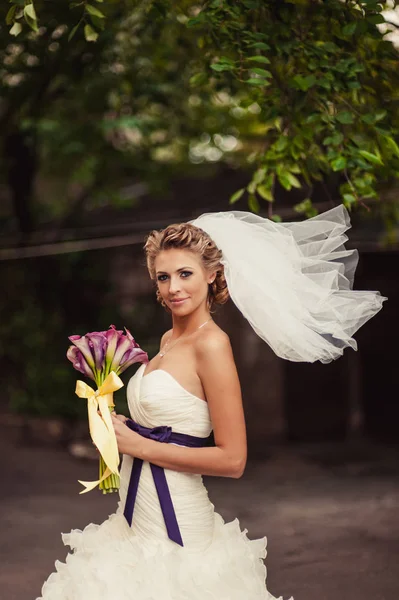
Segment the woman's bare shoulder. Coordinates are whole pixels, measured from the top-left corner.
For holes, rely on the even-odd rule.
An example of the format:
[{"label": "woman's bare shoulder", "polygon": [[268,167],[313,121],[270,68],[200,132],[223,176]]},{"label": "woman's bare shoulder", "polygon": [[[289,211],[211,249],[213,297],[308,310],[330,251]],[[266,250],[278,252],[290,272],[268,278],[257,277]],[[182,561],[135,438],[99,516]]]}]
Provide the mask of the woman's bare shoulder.
[{"label": "woman's bare shoulder", "polygon": [[231,352],[231,348],[230,339],[227,333],[220,328],[217,324],[213,322],[211,327],[207,328],[202,333],[195,341],[195,350],[199,357],[205,353],[209,355],[210,354],[219,353],[225,351]]},{"label": "woman's bare shoulder", "polygon": [[[225,396],[225,392],[230,399],[235,395],[240,396],[240,388],[238,376],[229,336],[221,328],[212,323],[212,328],[210,328],[200,336],[199,335],[195,345],[196,365],[197,373],[201,381],[208,399],[208,404],[215,405],[215,402],[219,403],[219,399]],[[214,392],[216,395],[216,402],[212,401]]]}]

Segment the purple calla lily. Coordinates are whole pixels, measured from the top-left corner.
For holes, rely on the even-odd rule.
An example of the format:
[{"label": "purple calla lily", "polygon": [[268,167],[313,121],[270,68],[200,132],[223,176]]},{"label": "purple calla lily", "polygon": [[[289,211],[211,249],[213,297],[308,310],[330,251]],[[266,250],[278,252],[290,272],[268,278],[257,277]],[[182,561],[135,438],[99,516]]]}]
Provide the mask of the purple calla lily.
[{"label": "purple calla lily", "polygon": [[75,346],[71,345],[68,349],[67,353],[67,357],[72,363],[75,369],[88,377],[93,380],[95,379],[93,372],[87,363],[81,351]]},{"label": "purple calla lily", "polygon": [[114,370],[117,374],[122,372],[132,364],[136,362],[148,362],[148,355],[142,350],[134,339],[129,330],[125,326],[126,335],[120,335],[115,353],[110,367],[110,371]]},{"label": "purple calla lily", "polygon": [[91,351],[88,338],[85,336],[73,335],[68,338],[81,352],[90,368],[94,370],[95,366],[94,357]]},{"label": "purple calla lily", "polygon": [[121,360],[120,365],[116,371],[118,375],[125,371],[128,367],[135,363],[139,362],[144,363],[148,363],[148,357],[147,353],[143,351],[140,347],[135,347],[129,349],[124,355]]},{"label": "purple calla lily", "polygon": [[104,365],[105,354],[107,343],[107,339],[103,332],[92,332],[85,335],[88,340],[89,346],[94,357],[95,365],[95,370],[100,377],[100,373],[103,369]]},{"label": "purple calla lily", "polygon": [[123,331],[116,329],[114,325],[110,325],[110,328],[104,333],[107,339],[107,347],[105,357],[105,364],[106,374],[110,373],[110,369],[120,337],[123,335]]},{"label": "purple calla lily", "polygon": [[122,358],[127,351],[131,348],[131,343],[127,337],[122,335],[118,341],[117,347],[111,364],[110,371],[114,370],[115,372],[119,366]]},{"label": "purple calla lily", "polygon": [[134,347],[139,347],[139,346],[136,342],[134,338],[128,329],[125,326],[126,336]]}]

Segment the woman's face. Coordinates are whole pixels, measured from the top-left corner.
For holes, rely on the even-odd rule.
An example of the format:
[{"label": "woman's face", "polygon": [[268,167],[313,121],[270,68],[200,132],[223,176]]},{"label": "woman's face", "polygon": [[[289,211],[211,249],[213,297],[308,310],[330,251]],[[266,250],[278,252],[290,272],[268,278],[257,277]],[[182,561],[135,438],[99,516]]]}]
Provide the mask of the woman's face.
[{"label": "woman's face", "polygon": [[208,273],[203,266],[200,256],[193,252],[183,249],[168,249],[160,252],[155,260],[155,268],[157,285],[162,298],[171,312],[177,316],[187,316],[203,304],[206,304],[208,293],[208,285],[215,279],[215,273]]}]

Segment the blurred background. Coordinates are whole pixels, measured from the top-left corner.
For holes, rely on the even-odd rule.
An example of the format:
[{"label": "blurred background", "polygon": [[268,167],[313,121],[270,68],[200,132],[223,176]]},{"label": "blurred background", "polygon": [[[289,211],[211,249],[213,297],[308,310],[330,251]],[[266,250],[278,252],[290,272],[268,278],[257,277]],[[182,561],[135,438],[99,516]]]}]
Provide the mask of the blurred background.
[{"label": "blurred background", "polygon": [[[279,222],[309,218],[343,202],[352,216],[347,247],[360,249],[354,289],[378,290],[388,298],[380,312],[355,335],[359,351],[347,350],[342,358],[328,365],[291,363],[278,358],[255,334],[231,302],[216,312],[215,319],[231,338],[243,391],[249,443],[249,465],[241,481],[208,479],[211,498],[226,520],[238,516],[252,537],[269,535],[270,552],[267,562],[271,592],[300,599],[389,599],[399,590],[393,559],[399,550],[398,404],[397,347],[399,332],[398,222],[399,128],[398,10],[395,2],[279,2],[207,2],[127,1],[35,3],[14,1],[0,8],[0,271],[1,283],[0,355],[3,369],[0,414],[2,470],[0,571],[1,599],[23,600],[37,596],[56,559],[65,559],[58,533],[103,519],[115,509],[115,499],[95,492],[79,498],[77,479],[92,478],[97,458],[88,439],[85,402],[74,396],[77,374],[65,357],[70,335],[126,326],[151,357],[157,352],[160,336],[170,325],[169,315],[157,304],[142,250],[147,232],[212,211],[250,210]],[[116,393],[118,412],[127,412],[124,388]],[[134,372],[133,366],[122,375],[125,385]]]}]

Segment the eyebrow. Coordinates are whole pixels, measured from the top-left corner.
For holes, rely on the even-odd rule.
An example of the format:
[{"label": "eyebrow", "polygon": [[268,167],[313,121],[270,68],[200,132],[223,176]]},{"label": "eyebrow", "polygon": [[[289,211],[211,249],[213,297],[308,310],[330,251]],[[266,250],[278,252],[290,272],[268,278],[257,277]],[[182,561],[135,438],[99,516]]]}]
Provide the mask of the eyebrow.
[{"label": "eyebrow", "polygon": [[[187,266],[183,267],[182,267],[176,270],[176,272],[180,272],[188,269],[193,270],[193,267]],[[156,274],[167,274],[167,272],[163,271],[157,271]]]}]

